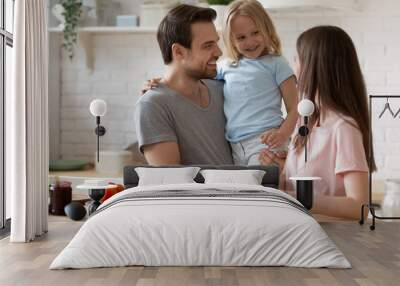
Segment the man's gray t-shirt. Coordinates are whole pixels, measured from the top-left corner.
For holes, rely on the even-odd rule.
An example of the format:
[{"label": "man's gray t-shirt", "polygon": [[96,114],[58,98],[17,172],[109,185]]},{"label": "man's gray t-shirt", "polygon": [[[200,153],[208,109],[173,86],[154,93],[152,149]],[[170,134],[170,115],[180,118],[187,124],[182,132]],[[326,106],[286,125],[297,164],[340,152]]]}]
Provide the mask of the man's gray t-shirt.
[{"label": "man's gray t-shirt", "polygon": [[229,164],[233,164],[230,147],[224,136],[225,130],[225,118],[223,110],[223,83],[213,80],[204,80],[203,82],[208,88],[210,101],[206,108],[199,106],[179,93],[162,84],[155,88],[148,91],[140,98],[136,104],[135,118],[136,130],[140,150],[143,151],[142,146],[169,141],[174,141],[178,143],[182,164],[209,164],[214,165]]}]

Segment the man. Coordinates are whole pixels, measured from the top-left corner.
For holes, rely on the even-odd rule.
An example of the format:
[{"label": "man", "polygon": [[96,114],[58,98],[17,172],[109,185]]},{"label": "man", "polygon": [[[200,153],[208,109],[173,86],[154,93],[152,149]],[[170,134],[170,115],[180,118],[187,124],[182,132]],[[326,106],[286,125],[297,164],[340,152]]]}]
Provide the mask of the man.
[{"label": "man", "polygon": [[222,54],[217,44],[219,38],[213,22],[216,16],[215,10],[187,5],[179,5],[168,13],[158,27],[157,38],[167,70],[157,87],[146,92],[138,101],[136,107],[135,121],[140,150],[144,153],[145,158],[150,165],[187,164],[210,164],[214,165],[227,164],[233,164],[230,147],[224,137],[225,118],[223,111],[223,85],[217,81],[201,79],[213,79],[216,75],[216,61]]}]

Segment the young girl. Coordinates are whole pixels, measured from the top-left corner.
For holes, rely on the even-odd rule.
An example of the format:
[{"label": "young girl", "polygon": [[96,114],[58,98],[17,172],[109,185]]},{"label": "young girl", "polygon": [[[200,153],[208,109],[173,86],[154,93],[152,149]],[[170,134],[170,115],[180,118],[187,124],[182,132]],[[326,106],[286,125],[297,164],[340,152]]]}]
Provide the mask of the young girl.
[{"label": "young girl", "polygon": [[288,179],[292,176],[318,176],[323,180],[314,182],[314,205],[312,211],[331,216],[351,218],[360,218],[360,206],[367,201],[368,187],[368,172],[376,170],[372,149],[369,139],[371,129],[369,125],[366,89],[357,56],[355,48],[350,37],[341,28],[330,26],[319,26],[302,33],[298,39],[297,46],[296,74],[298,78],[299,92],[315,103],[315,111],[310,120],[310,127],[309,143],[307,147],[308,157],[307,164],[304,160],[304,140],[297,135],[292,137],[285,164],[283,159],[268,151],[263,151],[260,158],[262,162],[266,158],[279,164],[284,169],[281,189],[288,190],[294,190],[293,182]]},{"label": "young girl", "polygon": [[[260,165],[259,157],[261,150],[267,147],[274,151],[287,148],[288,140],[294,129],[298,117],[296,108],[298,99],[296,85],[292,70],[285,59],[281,55],[281,43],[270,18],[260,3],[255,0],[238,0],[231,3],[228,7],[225,18],[225,26],[223,30],[223,37],[226,48],[227,59],[218,65],[217,79],[224,80],[224,110],[227,121],[226,128],[226,139],[231,143],[234,162],[239,165]],[[287,111],[287,118],[283,120],[281,108],[282,97]],[[264,158],[263,163],[268,165],[268,159]]]}]

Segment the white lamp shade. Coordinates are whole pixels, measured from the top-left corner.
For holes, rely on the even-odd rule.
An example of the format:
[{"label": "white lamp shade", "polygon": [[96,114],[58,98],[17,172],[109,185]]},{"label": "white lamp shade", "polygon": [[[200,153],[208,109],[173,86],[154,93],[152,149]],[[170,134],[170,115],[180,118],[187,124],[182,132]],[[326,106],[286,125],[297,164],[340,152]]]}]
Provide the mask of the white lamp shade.
[{"label": "white lamp shade", "polygon": [[107,109],[107,105],[105,101],[101,99],[96,99],[92,101],[90,105],[90,111],[93,116],[104,116],[106,113]]},{"label": "white lamp shade", "polygon": [[310,116],[313,114],[314,110],[314,105],[312,101],[308,99],[304,99],[299,102],[297,107],[298,111],[298,113],[302,116]]}]

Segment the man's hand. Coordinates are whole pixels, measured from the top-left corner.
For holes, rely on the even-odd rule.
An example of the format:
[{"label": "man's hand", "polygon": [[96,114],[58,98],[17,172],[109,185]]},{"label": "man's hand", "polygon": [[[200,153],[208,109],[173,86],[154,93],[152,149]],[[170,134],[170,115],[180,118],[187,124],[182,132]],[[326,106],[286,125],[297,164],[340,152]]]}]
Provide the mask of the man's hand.
[{"label": "man's hand", "polygon": [[261,138],[261,142],[267,145],[270,149],[277,148],[283,145],[287,139],[285,135],[280,132],[279,129],[272,129],[265,132],[260,136]]},{"label": "man's hand", "polygon": [[145,94],[147,91],[155,87],[157,87],[160,82],[162,78],[161,77],[158,77],[151,79],[144,82],[141,91],[141,95]]}]

